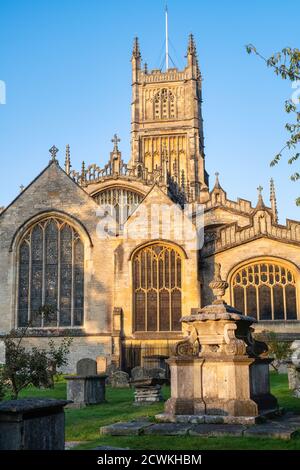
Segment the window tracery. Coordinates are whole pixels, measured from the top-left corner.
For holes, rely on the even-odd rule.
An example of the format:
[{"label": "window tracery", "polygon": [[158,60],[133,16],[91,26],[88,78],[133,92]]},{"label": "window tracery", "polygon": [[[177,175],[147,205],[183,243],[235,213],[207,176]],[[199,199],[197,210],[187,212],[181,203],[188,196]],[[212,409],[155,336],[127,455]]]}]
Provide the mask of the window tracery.
[{"label": "window tracery", "polygon": [[180,331],[182,287],[181,282],[182,259],[179,253],[173,248],[169,246],[161,244],[155,244],[143,248],[134,255],[133,262],[133,275],[135,331]]},{"label": "window tracery", "polygon": [[233,303],[235,307],[243,312],[247,315],[257,318],[259,320],[297,320],[297,305],[295,276],[290,269],[274,262],[253,262],[248,265],[243,267],[236,272],[232,280]]},{"label": "window tracery", "polygon": [[[83,244],[78,233],[71,225],[56,217],[48,217],[32,226],[26,233],[19,246],[19,275],[18,298],[18,327],[26,326],[30,320],[33,327],[81,326],[83,322],[84,294],[84,255]],[[43,305],[51,306],[54,312],[50,317],[44,318],[38,312]]]}]

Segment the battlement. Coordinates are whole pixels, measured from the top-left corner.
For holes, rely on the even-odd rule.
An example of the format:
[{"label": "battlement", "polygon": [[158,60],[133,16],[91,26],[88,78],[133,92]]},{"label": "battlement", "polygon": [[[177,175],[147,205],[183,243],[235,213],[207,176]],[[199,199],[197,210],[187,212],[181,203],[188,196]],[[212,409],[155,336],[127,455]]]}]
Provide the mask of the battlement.
[{"label": "battlement", "polygon": [[190,78],[190,73],[188,68],[186,68],[182,71],[180,71],[176,68],[169,68],[166,72],[159,69],[154,69],[149,72],[144,70],[139,72],[139,81],[146,84],[151,83],[156,83],[171,82],[182,81],[186,80]]}]

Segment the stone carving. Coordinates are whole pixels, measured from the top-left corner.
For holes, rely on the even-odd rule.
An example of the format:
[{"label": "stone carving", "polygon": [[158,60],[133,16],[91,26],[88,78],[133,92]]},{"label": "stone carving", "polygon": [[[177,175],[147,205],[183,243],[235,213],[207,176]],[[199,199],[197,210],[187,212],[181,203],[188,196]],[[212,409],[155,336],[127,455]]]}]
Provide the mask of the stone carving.
[{"label": "stone carving", "polygon": [[194,325],[185,325],[184,329],[187,334],[187,336],[182,340],[176,343],[175,348],[175,354],[179,356],[193,356],[198,354],[200,349],[199,345],[198,334],[198,333]]},{"label": "stone carving", "polygon": [[266,343],[258,340],[254,339],[252,335],[254,331],[254,328],[250,327],[249,326],[245,339],[245,341],[247,345],[247,354],[252,357],[266,357],[268,352],[268,347]]},{"label": "stone carving", "polygon": [[237,325],[234,323],[228,323],[224,325],[224,337],[226,344],[224,347],[224,350],[226,354],[238,355],[244,355],[246,351],[246,345],[244,341],[240,339],[237,339],[235,333],[237,329]]},{"label": "stone carving", "polygon": [[289,387],[293,392],[293,397],[300,398],[300,340],[296,340],[292,343],[291,348],[291,359],[288,365],[288,373]]},{"label": "stone carving", "polygon": [[219,263],[215,263],[215,268],[214,277],[212,281],[211,281],[209,285],[212,290],[215,297],[215,301],[212,303],[217,303],[222,302],[222,298],[228,286],[228,283],[221,278],[221,264]]}]

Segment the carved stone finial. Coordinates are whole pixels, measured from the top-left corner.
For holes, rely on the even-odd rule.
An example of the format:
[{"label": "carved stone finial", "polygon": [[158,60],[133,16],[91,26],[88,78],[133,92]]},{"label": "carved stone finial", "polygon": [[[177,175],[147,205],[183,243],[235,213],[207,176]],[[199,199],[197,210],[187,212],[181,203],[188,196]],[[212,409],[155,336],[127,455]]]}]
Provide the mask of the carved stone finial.
[{"label": "carved stone finial", "polygon": [[122,140],[119,138],[118,137],[116,133],[115,133],[113,137],[113,139],[111,139],[111,141],[114,145],[113,152],[117,152],[119,151],[118,147],[118,143]]},{"label": "carved stone finial", "polygon": [[263,210],[265,209],[265,205],[264,203],[262,194],[263,188],[260,184],[257,189],[258,193],[258,200],[256,208],[256,210]]},{"label": "carved stone finial", "polygon": [[277,225],[278,221],[278,217],[277,202],[275,187],[274,181],[273,178],[271,178],[270,183],[270,199],[271,205],[274,221]]},{"label": "carved stone finial", "polygon": [[133,50],[132,54],[133,58],[138,59],[142,58],[141,57],[141,55],[139,45],[138,37],[135,37],[134,40]]},{"label": "carved stone finial", "polygon": [[86,181],[86,177],[85,162],[83,161],[82,160],[81,176],[81,184],[84,185]]},{"label": "carved stone finial", "polygon": [[216,176],[214,188],[219,189],[221,188],[219,180],[219,172],[215,172],[215,178]]},{"label": "carved stone finial", "polygon": [[69,176],[71,167],[70,152],[70,147],[68,143],[66,146],[65,167],[65,171]]},{"label": "carved stone finial", "polygon": [[188,54],[195,55],[196,55],[196,48],[194,40],[194,38],[193,34],[191,34],[189,35],[188,50]]},{"label": "carved stone finial", "polygon": [[212,281],[210,282],[209,286],[212,290],[215,298],[213,304],[225,303],[222,299],[225,293],[225,291],[228,287],[228,283],[221,278],[221,264],[219,263],[215,263],[214,268],[214,277]]},{"label": "carved stone finial", "polygon": [[59,150],[54,144],[49,150],[49,151],[51,155],[51,161],[49,162],[57,162],[56,156]]}]

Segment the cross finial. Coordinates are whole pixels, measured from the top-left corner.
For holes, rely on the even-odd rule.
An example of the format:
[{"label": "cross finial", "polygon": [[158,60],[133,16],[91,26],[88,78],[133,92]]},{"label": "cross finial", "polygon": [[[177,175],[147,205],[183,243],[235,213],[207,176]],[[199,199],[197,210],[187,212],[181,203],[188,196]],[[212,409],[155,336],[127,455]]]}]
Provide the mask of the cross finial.
[{"label": "cross finial", "polygon": [[59,150],[54,144],[49,150],[49,151],[51,155],[51,161],[56,162],[57,160],[56,161],[56,156]]},{"label": "cross finial", "polygon": [[262,194],[262,192],[263,188],[260,184],[257,189],[259,194],[260,197]]},{"label": "cross finial", "polygon": [[215,172],[215,178],[216,176],[214,188],[218,189],[222,189],[221,188],[219,181],[219,172]]},{"label": "cross finial", "polygon": [[122,140],[119,138],[118,137],[116,133],[115,133],[113,137],[113,139],[111,139],[111,141],[114,145],[114,149],[113,150],[114,152],[118,152],[119,151],[118,147],[118,143]]}]

